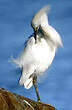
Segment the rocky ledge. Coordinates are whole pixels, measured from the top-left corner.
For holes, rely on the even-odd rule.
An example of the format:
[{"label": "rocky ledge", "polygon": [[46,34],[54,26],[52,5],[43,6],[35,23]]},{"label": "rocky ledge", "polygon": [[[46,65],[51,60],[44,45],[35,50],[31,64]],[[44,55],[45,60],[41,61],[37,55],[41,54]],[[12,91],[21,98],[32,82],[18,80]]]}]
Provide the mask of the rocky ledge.
[{"label": "rocky ledge", "polygon": [[56,110],[55,107],[51,106],[52,105],[37,102],[23,96],[21,96],[15,93],[9,92],[10,91],[3,89],[5,88],[0,88],[0,110]]}]

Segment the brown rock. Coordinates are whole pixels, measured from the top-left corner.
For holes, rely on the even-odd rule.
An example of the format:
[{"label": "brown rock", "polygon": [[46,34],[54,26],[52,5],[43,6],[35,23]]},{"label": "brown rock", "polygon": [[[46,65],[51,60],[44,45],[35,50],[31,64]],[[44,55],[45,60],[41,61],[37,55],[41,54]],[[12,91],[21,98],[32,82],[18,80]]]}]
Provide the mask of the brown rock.
[{"label": "brown rock", "polygon": [[54,107],[48,104],[40,103],[37,102],[22,96],[18,95],[14,93],[12,93],[2,88],[0,88],[0,110],[56,110]]}]

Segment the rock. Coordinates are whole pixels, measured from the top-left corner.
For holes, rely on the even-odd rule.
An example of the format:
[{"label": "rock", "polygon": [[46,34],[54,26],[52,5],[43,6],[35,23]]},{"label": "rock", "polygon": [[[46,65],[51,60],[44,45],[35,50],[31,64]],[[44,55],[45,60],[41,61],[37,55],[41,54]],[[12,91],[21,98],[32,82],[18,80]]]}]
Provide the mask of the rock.
[{"label": "rock", "polygon": [[48,104],[40,103],[32,100],[23,96],[21,96],[17,94],[9,92],[9,91],[2,88],[0,88],[0,110],[56,110],[54,107]]}]

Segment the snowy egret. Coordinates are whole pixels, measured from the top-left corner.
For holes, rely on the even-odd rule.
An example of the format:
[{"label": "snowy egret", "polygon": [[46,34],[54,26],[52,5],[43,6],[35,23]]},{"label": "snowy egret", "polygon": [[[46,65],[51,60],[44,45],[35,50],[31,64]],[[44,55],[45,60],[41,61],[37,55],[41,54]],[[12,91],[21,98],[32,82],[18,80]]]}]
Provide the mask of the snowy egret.
[{"label": "snowy egret", "polygon": [[44,73],[45,70],[48,69],[52,62],[54,58],[57,48],[60,46],[62,47],[63,46],[61,38],[58,32],[50,25],[49,26],[48,20],[48,18],[47,13],[50,11],[48,11],[50,7],[48,6],[46,6],[44,7],[37,12],[34,16],[32,20],[31,25],[34,30],[34,32],[30,38],[29,36],[29,38],[24,49],[21,53],[17,58],[18,59],[13,59],[13,62],[17,64],[22,70],[22,74],[19,82],[22,86],[23,84],[25,88],[28,89],[32,87],[32,85],[34,85],[38,101],[40,101],[40,97],[39,96],[36,81],[37,83],[37,77]]}]

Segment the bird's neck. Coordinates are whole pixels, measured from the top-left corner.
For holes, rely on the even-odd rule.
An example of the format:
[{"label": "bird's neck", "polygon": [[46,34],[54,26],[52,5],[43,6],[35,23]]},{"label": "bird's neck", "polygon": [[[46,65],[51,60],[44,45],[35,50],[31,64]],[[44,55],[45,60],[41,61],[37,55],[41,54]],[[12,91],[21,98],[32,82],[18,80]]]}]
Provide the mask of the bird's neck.
[{"label": "bird's neck", "polygon": [[44,39],[48,45],[51,49],[51,50],[55,49],[56,51],[57,47],[51,39],[48,38],[50,37],[46,37],[43,33],[39,32],[35,35],[34,34],[35,42],[36,43],[38,43],[42,41],[41,39]]}]

